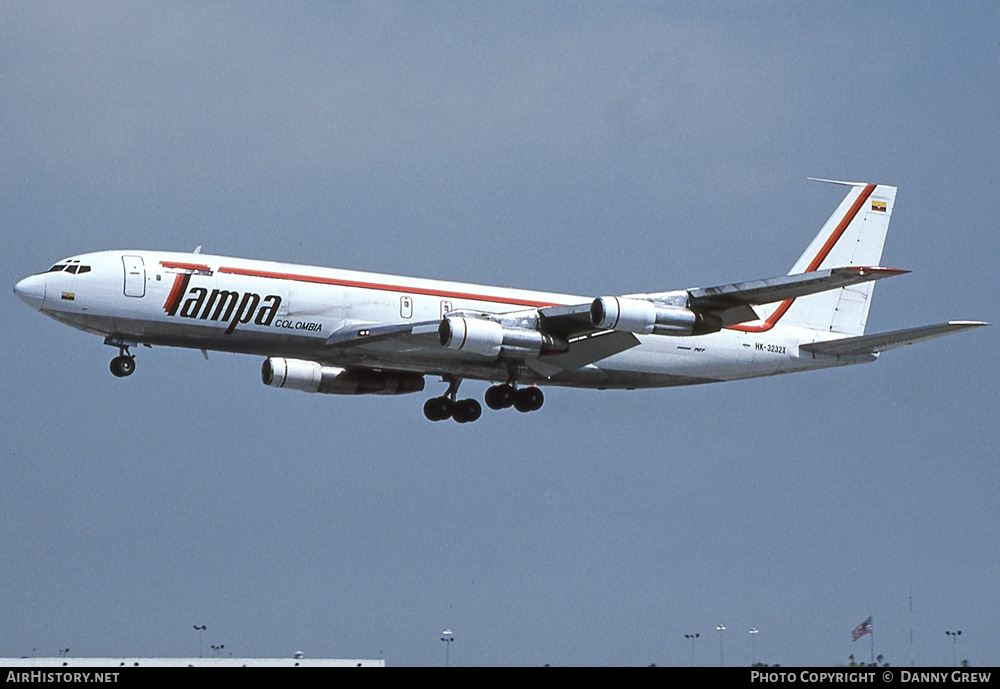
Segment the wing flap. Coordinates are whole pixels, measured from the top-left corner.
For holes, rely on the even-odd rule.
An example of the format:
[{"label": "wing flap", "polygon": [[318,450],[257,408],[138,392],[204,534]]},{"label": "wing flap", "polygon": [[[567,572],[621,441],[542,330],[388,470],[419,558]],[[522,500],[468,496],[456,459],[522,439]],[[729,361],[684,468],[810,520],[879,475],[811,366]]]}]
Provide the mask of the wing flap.
[{"label": "wing flap", "polygon": [[978,327],[984,326],[989,324],[981,321],[950,321],[945,323],[875,334],[800,345],[800,350],[815,354],[831,356],[848,356],[873,354]]},{"label": "wing flap", "polygon": [[525,361],[526,365],[542,375],[549,377],[562,372],[579,370],[585,366],[627,350],[640,344],[638,338],[632,333],[609,331],[603,331],[592,335],[581,337],[570,342],[569,352],[545,356],[537,359],[529,359]]}]

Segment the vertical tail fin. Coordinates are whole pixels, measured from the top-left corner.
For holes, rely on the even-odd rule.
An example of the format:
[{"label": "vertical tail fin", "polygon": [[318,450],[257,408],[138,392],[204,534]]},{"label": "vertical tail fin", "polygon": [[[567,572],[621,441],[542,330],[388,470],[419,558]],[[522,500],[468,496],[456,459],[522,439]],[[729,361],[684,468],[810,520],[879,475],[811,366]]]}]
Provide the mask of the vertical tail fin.
[{"label": "vertical tail fin", "polygon": [[[897,189],[892,186],[845,182],[833,182],[851,187],[849,192],[792,268],[789,275],[830,268],[853,266],[879,266]],[[783,302],[768,309],[757,308],[766,323],[760,329],[768,329],[779,320],[785,324],[855,336],[864,334],[875,282],[867,282],[856,285]]]}]

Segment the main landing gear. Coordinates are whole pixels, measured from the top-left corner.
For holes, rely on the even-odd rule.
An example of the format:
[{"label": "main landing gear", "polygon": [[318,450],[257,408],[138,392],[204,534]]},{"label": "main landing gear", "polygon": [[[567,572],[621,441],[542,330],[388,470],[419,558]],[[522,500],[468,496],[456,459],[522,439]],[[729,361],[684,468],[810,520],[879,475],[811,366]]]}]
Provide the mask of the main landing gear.
[{"label": "main landing gear", "polygon": [[427,419],[433,421],[440,421],[452,418],[459,423],[467,423],[476,421],[482,415],[482,408],[478,401],[472,399],[456,400],[457,392],[462,379],[452,379],[449,384],[449,388],[443,396],[429,399],[424,406],[424,414]]},{"label": "main landing gear", "polygon": [[452,418],[459,423],[466,423],[476,421],[482,415],[482,407],[476,399],[453,400],[446,396],[429,399],[424,406],[424,413],[427,419],[433,421],[439,421]]},{"label": "main landing gear", "polygon": [[113,358],[110,363],[110,370],[113,375],[120,378],[130,376],[135,370],[136,366],[134,356],[128,352],[128,347],[121,347],[119,356]]},{"label": "main landing gear", "polygon": [[[447,392],[442,396],[429,399],[424,406],[425,417],[433,422],[452,418],[459,423],[468,423],[478,420],[482,413],[482,406],[474,399],[456,400],[457,392],[461,379],[451,381]],[[508,408],[512,406],[520,412],[525,413],[540,409],[544,402],[544,396],[541,390],[534,386],[517,389],[510,383],[488,387],[485,396],[485,402],[490,409],[497,410]]]},{"label": "main landing gear", "polygon": [[503,384],[489,387],[485,394],[485,401],[488,407],[494,410],[506,409],[512,406],[519,412],[525,413],[539,410],[544,402],[544,396],[541,390],[535,386],[516,389],[510,384]]}]

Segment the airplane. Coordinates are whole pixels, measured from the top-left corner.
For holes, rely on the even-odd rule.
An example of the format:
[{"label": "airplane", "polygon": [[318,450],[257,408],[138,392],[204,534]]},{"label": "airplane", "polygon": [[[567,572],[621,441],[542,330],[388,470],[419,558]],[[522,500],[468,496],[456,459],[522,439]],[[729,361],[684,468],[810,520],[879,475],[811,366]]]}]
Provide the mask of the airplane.
[{"label": "airplane", "polygon": [[16,283],[14,293],[26,304],[61,323],[100,336],[119,351],[109,366],[116,378],[129,377],[135,370],[134,346],[169,346],[229,352],[263,355],[262,380],[268,386],[321,394],[414,394],[423,390],[426,376],[437,376],[448,386],[444,393],[426,400],[423,414],[432,421],[474,422],[483,414],[477,399],[458,399],[459,385],[466,379],[491,382],[483,401],[493,410],[537,411],[545,402],[541,386],[617,389],[653,388],[736,380],[874,361],[883,351],[985,325],[982,321],[955,321],[870,335],[864,334],[875,281],[909,272],[879,265],[897,190],[893,186],[819,179],[848,187],[848,193],[786,276],[716,286],[595,298],[200,254],[137,250],[104,251],[73,256]]}]

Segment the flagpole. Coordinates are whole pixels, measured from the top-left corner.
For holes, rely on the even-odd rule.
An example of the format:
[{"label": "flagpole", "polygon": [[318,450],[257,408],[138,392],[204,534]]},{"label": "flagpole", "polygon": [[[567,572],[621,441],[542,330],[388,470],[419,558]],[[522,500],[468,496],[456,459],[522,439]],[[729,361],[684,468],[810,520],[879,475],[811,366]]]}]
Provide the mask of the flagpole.
[{"label": "flagpole", "polygon": [[873,666],[875,665],[874,642],[874,626],[872,623],[872,631],[870,632],[871,644],[870,642],[871,656],[871,665]]},{"label": "flagpole", "polygon": [[909,636],[909,644],[911,668],[915,666],[913,646],[913,613],[912,590],[912,583],[911,581],[909,596],[909,619],[910,623]]}]

